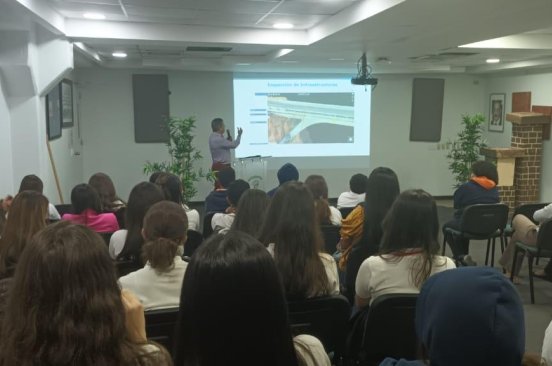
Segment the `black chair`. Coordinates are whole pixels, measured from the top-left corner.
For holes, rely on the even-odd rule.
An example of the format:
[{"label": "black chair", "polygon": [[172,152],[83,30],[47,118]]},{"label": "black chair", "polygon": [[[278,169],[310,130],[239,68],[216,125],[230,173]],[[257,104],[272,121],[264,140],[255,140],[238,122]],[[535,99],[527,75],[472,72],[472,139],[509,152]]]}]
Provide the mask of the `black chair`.
[{"label": "black chair", "polygon": [[292,331],[294,335],[307,334],[314,336],[319,339],[324,346],[327,353],[334,352],[334,364],[344,356],[346,338],[348,331],[348,322],[351,310],[350,304],[344,296],[338,295],[336,296],[321,297],[298,301],[292,301],[288,302],[289,315]]},{"label": "black chair", "polygon": [[215,213],[216,212],[210,212],[205,215],[203,222],[203,238],[206,239],[213,233],[213,230],[211,224],[212,219]]},{"label": "black chair", "polygon": [[184,246],[184,256],[187,257],[191,257],[197,248],[201,245],[203,241],[203,238],[202,234],[196,231],[192,230],[188,230],[187,233],[187,238],[186,242]]},{"label": "black chair", "polygon": [[341,207],[343,208],[339,208],[340,213],[341,211],[342,219],[344,219],[353,211],[355,207]]},{"label": "black chair", "polygon": [[55,205],[55,207],[59,214],[62,216],[67,213],[75,213],[71,204],[58,204],[60,205]]},{"label": "black chair", "polygon": [[508,218],[508,213],[509,207],[505,204],[500,203],[496,204],[477,204],[466,207],[463,212],[461,219],[460,230],[456,230],[451,228],[445,228],[445,234],[443,240],[442,255],[445,254],[446,239],[447,235],[455,236],[461,239],[476,240],[487,240],[487,245],[485,265],[488,265],[489,259],[489,251],[492,246],[491,266],[494,266],[495,247],[496,237],[500,238],[501,247],[502,253],[504,250],[504,243],[503,234],[507,224]]},{"label": "black chair", "polygon": [[167,309],[151,310],[145,312],[146,332],[148,340],[154,341],[164,346],[171,354],[174,346],[174,338],[179,310],[178,308],[171,308]]},{"label": "black chair", "polygon": [[340,240],[340,227],[333,225],[321,225],[321,230],[323,235],[325,252],[331,255],[336,251],[336,246]]},{"label": "black chair", "polygon": [[120,229],[125,229],[126,227],[126,223],[125,219],[127,207],[122,207],[113,213],[115,215]]},{"label": "black chair", "polygon": [[110,233],[99,233],[99,234],[103,239],[107,246],[109,246],[110,240],[113,234],[113,232],[108,232]]},{"label": "black chair", "polygon": [[115,262],[117,271],[118,278],[126,275],[139,269],[143,268],[143,266],[139,260],[133,259],[129,259],[127,260],[118,260]]},{"label": "black chair", "polygon": [[514,253],[511,271],[511,279],[513,282],[514,268],[518,254],[519,253],[523,252],[527,255],[529,274],[531,303],[535,304],[534,291],[533,266],[533,259],[541,257],[552,258],[552,221],[548,221],[540,225],[538,233],[536,246],[530,246],[516,240],[516,247]]},{"label": "black chair", "polygon": [[387,357],[398,359],[402,358],[411,360],[417,358],[417,339],[415,329],[415,312],[418,294],[389,294],[378,296],[368,308],[363,310],[364,314],[359,314],[358,318],[361,323],[361,329],[357,334],[361,335],[360,348],[358,355],[352,355],[357,364],[364,365],[378,365]]}]

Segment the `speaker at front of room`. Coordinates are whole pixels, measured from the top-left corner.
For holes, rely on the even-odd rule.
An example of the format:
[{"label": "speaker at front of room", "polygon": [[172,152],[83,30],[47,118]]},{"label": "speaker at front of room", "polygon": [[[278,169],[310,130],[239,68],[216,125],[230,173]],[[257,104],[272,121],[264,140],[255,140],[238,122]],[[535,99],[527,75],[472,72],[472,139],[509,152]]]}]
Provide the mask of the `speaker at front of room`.
[{"label": "speaker at front of room", "polygon": [[134,114],[134,120],[135,142],[140,143],[167,143],[169,138],[166,120],[169,116],[170,111],[169,102],[169,97],[168,76],[160,74],[134,74],[132,78],[133,88]]},{"label": "speaker at front of room", "polygon": [[444,86],[445,80],[434,78],[414,78],[413,82],[412,101],[410,132],[410,141],[437,142],[441,140],[442,118],[443,112]]}]

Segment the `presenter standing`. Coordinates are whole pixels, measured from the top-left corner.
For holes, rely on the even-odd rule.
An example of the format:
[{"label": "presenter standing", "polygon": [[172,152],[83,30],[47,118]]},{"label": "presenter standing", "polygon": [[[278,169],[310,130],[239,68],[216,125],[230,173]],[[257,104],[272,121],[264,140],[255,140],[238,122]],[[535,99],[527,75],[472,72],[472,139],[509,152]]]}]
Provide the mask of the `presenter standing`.
[{"label": "presenter standing", "polygon": [[[238,127],[238,134],[236,140],[233,140],[229,131],[225,129],[223,118],[216,118],[211,121],[212,132],[209,138],[209,145],[212,158],[212,171],[218,171],[231,166],[231,149],[235,149],[240,143],[243,130]],[[225,130],[227,134],[226,139],[224,136]]]}]

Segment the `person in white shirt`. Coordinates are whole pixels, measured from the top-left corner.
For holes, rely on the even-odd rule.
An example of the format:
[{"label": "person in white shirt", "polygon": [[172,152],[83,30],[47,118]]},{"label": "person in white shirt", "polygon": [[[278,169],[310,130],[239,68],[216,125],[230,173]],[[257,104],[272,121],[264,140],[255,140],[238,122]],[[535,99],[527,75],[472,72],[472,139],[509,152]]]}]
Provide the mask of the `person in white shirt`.
[{"label": "person in white shirt", "polygon": [[327,295],[334,295],[339,293],[339,282],[335,260],[328,254],[322,253],[323,241],[316,217],[314,199],[305,184],[298,182],[287,182],[277,190],[269,206],[264,223],[261,230],[260,240],[273,255],[277,267],[281,274],[288,299],[303,299]]},{"label": "person in white shirt", "polygon": [[187,217],[183,208],[174,202],[163,201],[155,204],[149,209],[144,219],[143,235],[145,242],[142,248],[142,258],[146,263],[144,267],[119,279],[120,284],[123,289],[132,291],[138,297],[145,310],[179,307],[180,293],[187,265],[177,253],[179,248],[184,245],[187,237]]},{"label": "person in white shirt", "polygon": [[359,173],[354,175],[350,179],[349,184],[350,190],[346,192],[341,193],[337,201],[337,208],[352,208],[365,201],[365,195],[368,178],[366,175]]},{"label": "person in white shirt", "polygon": [[264,366],[330,366],[330,361],[320,341],[312,336],[300,335],[293,337],[289,321],[287,301],[283,290],[282,281],[274,262],[262,244],[250,235],[239,231],[232,230],[225,235],[213,235],[195,252],[189,265],[182,289],[176,336],[174,360],[175,365],[196,365],[200,359],[203,366],[221,365]]},{"label": "person in white shirt", "polygon": [[183,201],[183,186],[179,177],[173,174],[163,172],[158,175],[155,183],[159,185],[165,196],[165,199],[180,204],[184,208],[188,217],[188,229],[190,230],[199,231],[200,223],[200,216],[197,210],[189,208]]},{"label": "person in white shirt", "polygon": [[328,204],[328,187],[324,178],[320,175],[309,175],[304,183],[310,191],[313,197],[318,221],[321,225],[328,225],[341,226],[342,215],[338,209]]},{"label": "person in white shirt", "polygon": [[217,213],[213,215],[211,222],[212,227],[214,231],[219,232],[227,232],[231,227],[234,220],[237,209],[238,204],[241,197],[250,187],[249,183],[241,179],[238,179],[231,183],[228,188],[227,193],[227,199],[229,206],[226,211],[226,213]]},{"label": "person in white shirt", "polygon": [[439,250],[438,235],[439,227],[437,209],[435,202],[431,195],[422,190],[407,190],[399,195],[391,207],[383,223],[383,235],[379,255],[367,258],[361,265],[357,275],[355,288],[356,292],[355,302],[357,307],[361,308],[367,305],[380,295],[396,293],[404,294],[419,293],[423,284],[431,275],[448,269],[455,268],[455,264],[450,258],[437,255]]}]

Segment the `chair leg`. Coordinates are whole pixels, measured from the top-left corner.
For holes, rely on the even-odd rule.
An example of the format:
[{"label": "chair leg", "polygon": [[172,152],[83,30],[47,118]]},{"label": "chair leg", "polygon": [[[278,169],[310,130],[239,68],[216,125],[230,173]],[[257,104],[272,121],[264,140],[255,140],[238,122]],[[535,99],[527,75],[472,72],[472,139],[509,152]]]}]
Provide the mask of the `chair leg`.
[{"label": "chair leg", "polygon": [[489,259],[489,255],[490,249],[491,239],[488,239],[487,242],[486,256],[485,260],[485,264],[487,267]]},{"label": "chair leg", "polygon": [[[528,253],[527,252],[528,260],[529,276],[530,284],[530,288],[531,304],[534,304],[535,302],[534,293],[534,289],[533,270],[533,258],[532,254]],[[515,258],[514,256],[514,262],[515,260],[516,256]]]},{"label": "chair leg", "polygon": [[493,238],[492,240],[492,244],[491,263],[491,267],[494,267],[495,252],[496,238]]},{"label": "chair leg", "polygon": [[501,250],[501,254],[503,254],[506,246],[507,246],[507,244],[506,237],[503,235],[500,236]]},{"label": "chair leg", "polygon": [[520,250],[516,245],[514,252],[514,254],[510,272],[510,279],[513,283],[514,279],[514,274],[516,269],[515,266],[517,262],[517,260],[516,259]]}]

